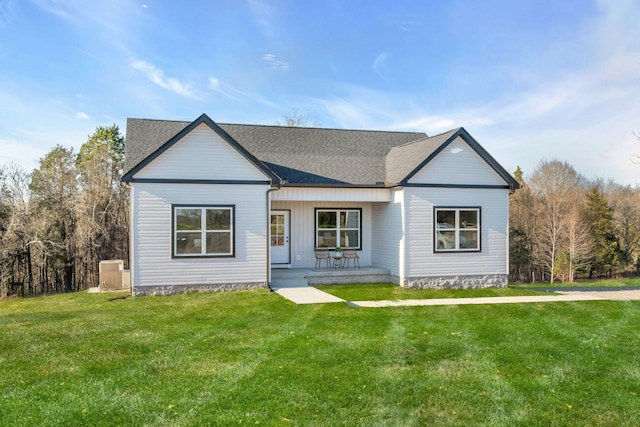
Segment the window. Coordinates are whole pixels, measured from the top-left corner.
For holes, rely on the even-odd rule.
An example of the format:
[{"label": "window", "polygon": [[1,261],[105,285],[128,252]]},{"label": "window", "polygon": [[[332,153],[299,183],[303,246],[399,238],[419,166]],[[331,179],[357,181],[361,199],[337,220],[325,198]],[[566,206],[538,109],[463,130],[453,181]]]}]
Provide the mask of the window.
[{"label": "window", "polygon": [[174,231],[173,257],[206,256],[234,256],[234,206],[174,206],[173,217]]},{"label": "window", "polygon": [[334,248],[338,246],[343,247],[354,247],[361,250],[361,209],[316,209],[316,246],[323,247]]},{"label": "window", "polygon": [[434,246],[436,252],[465,251],[480,251],[480,208],[435,208],[435,239]]}]

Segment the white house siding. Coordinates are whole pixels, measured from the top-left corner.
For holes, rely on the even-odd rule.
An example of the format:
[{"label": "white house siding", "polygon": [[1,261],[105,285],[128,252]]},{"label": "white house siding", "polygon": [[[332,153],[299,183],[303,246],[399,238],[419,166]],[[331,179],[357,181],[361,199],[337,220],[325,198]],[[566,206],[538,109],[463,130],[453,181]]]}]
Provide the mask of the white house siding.
[{"label": "white house siding", "polygon": [[505,181],[465,142],[462,138],[458,137],[424,167],[413,176],[408,182],[413,183],[448,184],[473,184],[496,185],[506,185]]},{"label": "white house siding", "polygon": [[[133,183],[131,187],[132,219],[131,227],[132,285],[134,294],[169,293],[187,290],[218,290],[266,286],[266,239],[267,215],[265,194],[269,185],[226,185]],[[172,204],[217,205],[235,205],[235,257],[223,258],[172,258]]]},{"label": "white house siding", "polygon": [[[315,237],[315,208],[362,208],[362,226],[361,231],[362,251],[358,251],[360,264],[364,266],[371,265],[372,239],[372,215],[371,203],[367,202],[310,201],[272,201],[271,210],[281,209],[290,210],[290,233],[291,267],[296,268],[314,268],[316,261],[314,253]],[[280,191],[272,193],[274,197]]]},{"label": "white house siding", "polygon": [[[405,223],[407,240],[405,260],[406,269],[403,280],[405,285],[423,287],[478,287],[492,285],[506,285],[508,270],[508,189],[496,189],[421,188],[405,188],[406,219]],[[481,207],[481,251],[464,253],[434,253],[433,244],[433,206],[460,207]]]},{"label": "white house siding", "polygon": [[382,267],[388,269],[391,275],[396,277],[400,277],[404,275],[404,255],[405,235],[402,217],[403,213],[403,189],[393,191],[391,203],[372,203],[372,264],[377,267]]},{"label": "white house siding", "polygon": [[254,180],[266,181],[267,177],[233,147],[214,132],[206,124],[201,124],[170,148],[161,154],[136,174],[135,178],[189,179],[227,180],[231,179]]}]

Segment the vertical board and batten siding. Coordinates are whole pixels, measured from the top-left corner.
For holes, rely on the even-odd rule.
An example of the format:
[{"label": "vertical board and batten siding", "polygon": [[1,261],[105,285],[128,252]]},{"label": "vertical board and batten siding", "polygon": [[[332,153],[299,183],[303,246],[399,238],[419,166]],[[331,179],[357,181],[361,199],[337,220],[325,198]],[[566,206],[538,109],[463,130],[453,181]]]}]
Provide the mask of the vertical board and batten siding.
[{"label": "vertical board and batten siding", "polygon": [[[183,285],[196,285],[238,283],[266,283],[266,239],[267,215],[265,195],[269,185],[222,185],[133,183],[131,187],[132,219],[132,286],[137,287],[148,287]],[[172,258],[172,204],[215,205],[235,205],[235,257]]]},{"label": "vertical board and batten siding", "polygon": [[341,202],[333,201],[329,202],[285,201],[272,201],[271,210],[290,210],[290,234],[291,268],[314,268],[316,261],[314,253],[315,237],[315,208],[362,208],[362,225],[361,232],[362,250],[358,252],[361,266],[371,266],[372,229],[371,210],[371,203],[365,202]]},{"label": "vertical board and batten siding", "polygon": [[177,179],[244,180],[264,180],[269,179],[247,159],[206,125],[201,124],[135,174],[135,178]]},{"label": "vertical board and batten siding", "polygon": [[334,201],[357,202],[389,202],[391,198],[391,190],[386,188],[331,188],[285,187],[275,192],[271,193],[271,201],[318,201],[329,202]]},{"label": "vertical board and batten siding", "polygon": [[[407,239],[405,260],[406,266],[405,277],[449,276],[491,274],[508,274],[508,201],[509,191],[505,189],[482,189],[416,188],[405,188],[405,228]],[[481,207],[481,252],[435,253],[433,243],[434,224],[433,207]]]},{"label": "vertical board and batten siding", "polygon": [[413,176],[408,183],[447,184],[464,185],[506,185],[504,179],[461,138],[458,137],[424,167]]},{"label": "vertical board and batten siding", "polygon": [[392,201],[389,203],[372,203],[372,264],[377,267],[382,267],[388,269],[393,276],[403,276],[404,266],[404,253],[405,237],[403,221],[403,190],[395,190],[392,194]]}]

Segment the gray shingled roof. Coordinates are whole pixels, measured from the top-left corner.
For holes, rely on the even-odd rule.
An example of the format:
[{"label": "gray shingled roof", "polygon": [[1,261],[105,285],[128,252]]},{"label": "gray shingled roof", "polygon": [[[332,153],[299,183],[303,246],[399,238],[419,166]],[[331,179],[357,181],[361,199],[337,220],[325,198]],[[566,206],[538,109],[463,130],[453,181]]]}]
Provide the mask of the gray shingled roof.
[{"label": "gray shingled roof", "polygon": [[[304,184],[339,184],[372,185],[388,181],[385,165],[387,155],[392,148],[418,140],[424,140],[428,135],[418,132],[399,132],[291,127],[216,123],[230,136],[281,178],[291,183]],[[140,119],[127,119],[125,154],[125,173],[129,171],[152,154],[166,142],[190,124],[186,122]],[[394,155],[393,165],[402,165],[402,149]],[[412,170],[405,166],[403,170]]]}]

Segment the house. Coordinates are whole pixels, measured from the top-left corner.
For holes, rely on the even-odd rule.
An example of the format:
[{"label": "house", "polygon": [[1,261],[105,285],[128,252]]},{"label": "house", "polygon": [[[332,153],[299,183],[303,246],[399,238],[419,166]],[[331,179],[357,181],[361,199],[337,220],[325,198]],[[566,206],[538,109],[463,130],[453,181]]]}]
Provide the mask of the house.
[{"label": "house", "polygon": [[356,246],[362,265],[387,269],[387,279],[404,287],[419,288],[506,286],[508,273],[508,197],[519,185],[462,127],[429,138],[425,133],[352,130],[232,124],[218,124],[204,114],[192,122],[138,119],[127,119],[124,181],[130,185],[130,261],[132,290],[135,295],[162,294],[197,290],[226,290],[265,287],[270,283],[272,268],[315,268],[314,247]]}]

